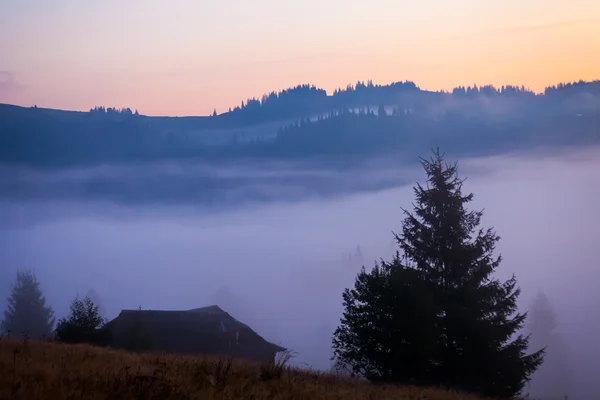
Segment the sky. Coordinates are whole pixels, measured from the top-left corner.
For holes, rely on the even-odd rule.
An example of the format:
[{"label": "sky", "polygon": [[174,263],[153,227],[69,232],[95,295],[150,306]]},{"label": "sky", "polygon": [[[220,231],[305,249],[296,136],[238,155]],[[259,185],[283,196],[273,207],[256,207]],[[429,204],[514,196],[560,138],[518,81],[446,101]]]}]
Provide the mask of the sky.
[{"label": "sky", "polygon": [[147,115],[208,115],[215,109],[222,113],[247,98],[302,83],[312,83],[329,91],[357,81],[370,79],[381,84],[402,80],[411,80],[424,89],[437,90],[472,84],[522,84],[537,91],[557,82],[600,79],[600,3],[596,0],[511,0],[495,1],[469,0],[422,0],[418,2],[395,0],[316,0],[286,1],[276,0],[166,1],[144,0],[88,2],[64,0],[1,0],[0,5],[0,103],[78,110],[86,110],[97,105],[135,108]]}]

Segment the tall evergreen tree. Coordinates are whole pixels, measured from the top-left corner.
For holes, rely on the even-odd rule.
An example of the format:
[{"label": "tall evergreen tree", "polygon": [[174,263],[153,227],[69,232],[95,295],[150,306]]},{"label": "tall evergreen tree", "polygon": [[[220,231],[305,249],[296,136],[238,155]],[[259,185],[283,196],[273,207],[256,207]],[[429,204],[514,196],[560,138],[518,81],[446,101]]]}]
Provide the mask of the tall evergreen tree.
[{"label": "tall evergreen tree", "polygon": [[55,321],[53,309],[47,305],[39,283],[34,273],[30,270],[17,271],[16,280],[12,287],[11,293],[8,298],[7,305],[1,327],[3,332],[10,332],[12,337],[23,337],[25,336],[33,338],[51,337]]},{"label": "tall evergreen tree", "polygon": [[529,337],[518,334],[525,322],[526,313],[517,313],[517,301],[520,291],[514,275],[504,283],[492,276],[502,259],[493,255],[499,236],[492,230],[479,228],[482,211],[468,211],[466,206],[473,198],[473,194],[462,195],[463,180],[458,177],[457,164],[447,165],[437,150],[430,160],[420,159],[428,180],[425,188],[418,183],[414,190],[416,200],[413,213],[406,210],[401,233],[394,235],[400,250],[391,262],[382,262],[369,273],[363,269],[357,277],[354,289],[348,289],[342,294],[345,310],[340,325],[333,336],[334,357],[352,366],[354,372],[364,374],[368,379],[428,385],[436,384],[498,398],[512,398],[520,393],[531,375],[543,360],[543,350],[527,354]]},{"label": "tall evergreen tree", "polygon": [[569,361],[567,345],[559,331],[556,314],[553,307],[548,298],[543,292],[539,292],[533,302],[528,320],[527,328],[531,336],[531,347],[535,349],[545,348],[546,352],[543,365],[533,374],[532,379],[528,388],[528,392],[535,397],[550,397],[558,395],[567,396],[573,392],[574,388]]},{"label": "tall evergreen tree", "polygon": [[363,267],[357,276],[354,288],[345,290],[343,294],[344,311],[341,325],[334,331],[333,344],[334,354],[332,358],[338,364],[350,369],[353,374],[365,377],[376,382],[419,384],[425,385],[436,383],[431,374],[432,360],[438,334],[435,326],[436,318],[434,303],[426,287],[425,281],[420,278],[417,270],[405,267],[400,263],[398,254],[391,263],[383,261],[368,272]]},{"label": "tall evergreen tree", "polygon": [[539,291],[533,301],[532,307],[530,311],[530,316],[528,320],[527,327],[532,336],[532,344],[542,347],[547,346],[557,326],[557,320],[555,312],[548,298],[544,292]]}]

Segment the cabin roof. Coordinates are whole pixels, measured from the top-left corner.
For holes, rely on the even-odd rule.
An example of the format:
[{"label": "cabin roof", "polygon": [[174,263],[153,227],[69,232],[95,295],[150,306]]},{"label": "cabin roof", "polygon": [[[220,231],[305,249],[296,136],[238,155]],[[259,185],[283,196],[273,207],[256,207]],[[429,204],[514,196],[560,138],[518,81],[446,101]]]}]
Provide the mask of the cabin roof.
[{"label": "cabin roof", "polygon": [[200,341],[211,336],[243,331],[245,335],[250,335],[254,343],[267,350],[275,352],[285,351],[286,349],[265,340],[247,325],[239,321],[216,305],[186,310],[122,310],[116,318],[108,323],[108,327],[118,330],[125,329],[135,323],[139,323],[152,332],[168,330],[177,336],[176,332],[197,337]]}]

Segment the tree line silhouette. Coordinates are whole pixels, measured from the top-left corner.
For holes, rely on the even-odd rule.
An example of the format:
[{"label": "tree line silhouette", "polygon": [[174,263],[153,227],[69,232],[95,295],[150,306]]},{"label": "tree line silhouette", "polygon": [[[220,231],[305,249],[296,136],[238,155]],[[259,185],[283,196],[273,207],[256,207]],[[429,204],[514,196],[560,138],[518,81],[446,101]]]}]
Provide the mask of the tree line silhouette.
[{"label": "tree line silhouette", "polygon": [[393,102],[398,93],[418,92],[421,90],[412,82],[397,82],[387,85],[374,85],[372,81],[363,82],[359,81],[354,85],[349,85],[344,89],[335,89],[330,97],[325,90],[309,84],[304,84],[277,92],[273,91],[264,95],[261,99],[251,98],[225,113],[216,116],[226,119],[240,120],[245,123],[260,122],[267,120],[277,120],[309,115],[331,109],[348,108],[373,104]]},{"label": "tree line silhouette", "polygon": [[561,84],[547,88],[543,94],[536,94],[522,87],[505,86],[498,89],[491,86],[456,88],[450,93],[421,91],[413,82],[401,82],[384,86],[361,82],[328,96],[323,90],[309,85],[303,85],[247,102],[230,112],[212,117],[146,117],[128,108],[98,107],[84,113],[0,105],[0,162],[44,166],[75,166],[118,162],[181,159],[233,160],[240,158],[256,158],[271,159],[312,157],[322,155],[350,158],[371,156],[382,150],[414,152],[430,148],[432,143],[463,154],[484,154],[524,146],[577,143],[598,140],[595,130],[600,121],[600,81]]},{"label": "tree line silhouette", "polygon": [[277,92],[273,91],[264,95],[259,99],[255,97],[242,101],[240,105],[221,114],[213,113],[213,117],[238,120],[244,123],[254,123],[308,115],[326,110],[359,107],[369,105],[388,104],[394,104],[404,95],[428,95],[429,99],[449,94],[461,97],[491,96],[498,97],[519,98],[527,100],[540,99],[553,101],[562,100],[567,97],[583,91],[596,95],[600,95],[600,81],[564,83],[547,87],[540,95],[525,86],[505,85],[497,88],[493,85],[471,86],[459,86],[450,91],[431,92],[422,90],[413,81],[396,82],[386,85],[373,84],[372,80],[365,81],[358,81],[355,85],[349,84],[345,89],[339,88],[334,90],[332,95],[327,95],[325,90],[309,84],[300,85]]}]

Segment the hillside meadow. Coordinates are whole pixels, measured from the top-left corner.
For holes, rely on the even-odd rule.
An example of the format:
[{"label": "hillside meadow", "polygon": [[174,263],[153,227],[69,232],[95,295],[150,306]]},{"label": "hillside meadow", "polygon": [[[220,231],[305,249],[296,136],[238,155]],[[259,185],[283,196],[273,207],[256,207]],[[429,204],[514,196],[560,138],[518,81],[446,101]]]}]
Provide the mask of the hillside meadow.
[{"label": "hillside meadow", "polygon": [[285,357],[273,365],[257,365],[244,362],[201,357],[148,354],[137,354],[85,345],[69,345],[37,341],[5,339],[0,341],[0,399],[19,400],[54,399],[236,399],[345,399],[448,400],[482,400],[476,397],[434,389],[423,389],[407,387],[378,386],[354,379],[328,374],[297,370],[285,366]]}]

